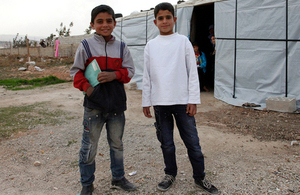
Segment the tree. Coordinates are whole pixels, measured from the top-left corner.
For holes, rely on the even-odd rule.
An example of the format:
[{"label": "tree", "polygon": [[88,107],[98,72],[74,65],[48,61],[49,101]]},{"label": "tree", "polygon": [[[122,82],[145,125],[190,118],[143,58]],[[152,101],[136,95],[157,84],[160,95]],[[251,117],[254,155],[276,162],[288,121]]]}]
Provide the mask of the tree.
[{"label": "tree", "polygon": [[[27,36],[26,34],[23,40],[23,37],[21,37],[18,39],[19,34],[18,32],[15,38],[13,38],[13,48],[22,47],[27,47]],[[35,46],[37,45],[37,41],[33,40],[29,40],[29,46]]]},{"label": "tree", "polygon": [[18,32],[15,38],[13,38],[13,48],[20,47],[26,47],[27,45],[26,41],[27,37],[26,35],[24,41],[22,37],[21,36],[18,40],[19,33]]},{"label": "tree", "polygon": [[46,42],[47,42],[51,45],[53,45],[54,40],[56,35],[55,36],[52,32],[49,37],[46,38]]},{"label": "tree", "polygon": [[92,28],[90,24],[89,27],[87,29],[86,28],[84,32],[86,33],[84,34],[91,34]]},{"label": "tree", "polygon": [[59,36],[63,36],[65,37],[70,36],[71,31],[70,30],[71,27],[73,27],[73,23],[72,21],[69,25],[69,26],[68,30],[67,27],[63,25],[63,22],[61,22],[59,31],[57,28],[56,31],[57,32]]}]

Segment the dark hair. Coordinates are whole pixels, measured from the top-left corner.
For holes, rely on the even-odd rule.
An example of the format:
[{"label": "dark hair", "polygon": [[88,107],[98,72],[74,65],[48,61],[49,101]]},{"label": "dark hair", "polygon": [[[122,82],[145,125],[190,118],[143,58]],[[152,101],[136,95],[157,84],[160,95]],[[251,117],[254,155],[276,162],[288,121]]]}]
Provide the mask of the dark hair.
[{"label": "dark hair", "polygon": [[200,46],[196,43],[198,42],[192,42],[192,46],[198,46],[198,47]]},{"label": "dark hair", "polygon": [[115,15],[114,11],[110,6],[106,5],[100,5],[96,7],[92,10],[91,15],[91,23],[94,23],[94,21],[96,17],[99,13],[103,13],[107,12],[108,14],[112,15],[113,20],[115,21]]},{"label": "dark hair", "polygon": [[171,12],[174,18],[174,9],[173,5],[167,2],[162,2],[164,3],[161,3],[155,6],[154,11],[154,13],[155,19],[157,15],[160,10],[167,10]]}]

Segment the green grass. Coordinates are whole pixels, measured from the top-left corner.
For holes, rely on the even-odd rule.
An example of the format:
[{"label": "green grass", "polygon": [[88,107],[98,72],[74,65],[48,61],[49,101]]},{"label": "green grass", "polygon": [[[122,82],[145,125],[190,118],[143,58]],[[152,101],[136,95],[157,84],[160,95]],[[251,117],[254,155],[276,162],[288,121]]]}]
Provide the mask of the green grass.
[{"label": "green grass", "polygon": [[32,79],[33,80],[19,79],[10,79],[0,80],[0,85],[3,85],[5,89],[12,90],[19,90],[32,89],[38,87],[55,84],[67,82],[68,81],[61,80],[54,76],[48,76],[48,77]]},{"label": "green grass", "polygon": [[67,147],[68,146],[69,146],[74,143],[77,143],[77,141],[73,140],[72,141],[68,141]]},{"label": "green grass", "polygon": [[17,107],[12,106],[5,108],[0,108],[0,138],[6,138],[11,136],[11,135],[20,131],[25,131],[31,129],[40,124],[51,125],[61,124],[65,118],[63,115],[67,115],[67,113],[63,111],[54,109],[47,109],[45,105],[49,102],[44,102],[40,103],[36,103],[32,105]]}]

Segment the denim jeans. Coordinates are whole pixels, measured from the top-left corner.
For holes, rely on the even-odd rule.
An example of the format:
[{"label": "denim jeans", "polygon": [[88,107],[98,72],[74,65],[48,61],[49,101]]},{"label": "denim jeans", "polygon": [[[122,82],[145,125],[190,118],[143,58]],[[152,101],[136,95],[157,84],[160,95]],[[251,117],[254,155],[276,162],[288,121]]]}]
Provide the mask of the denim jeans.
[{"label": "denim jeans", "polygon": [[107,138],[110,149],[111,169],[113,179],[121,179],[124,177],[123,152],[123,145],[122,140],[124,129],[125,121],[125,117],[124,112],[118,114],[112,113],[104,113],[99,110],[89,108],[85,107],[84,111],[83,128],[83,132],[80,152],[79,153],[79,165],[81,177],[81,182],[83,186],[91,185],[95,178],[94,174],[96,165],[95,164],[95,157],[97,153],[98,142],[100,137],[101,132],[103,128],[104,124],[106,124],[107,134]]},{"label": "denim jeans", "polygon": [[199,142],[198,132],[197,131],[194,116],[190,116],[186,113],[187,105],[173,105],[169,106],[154,106],[155,116],[156,121],[157,137],[161,144],[161,147],[163,154],[165,166],[164,173],[176,177],[177,173],[177,168],[175,152],[175,148],[173,136],[174,132],[174,117],[179,131],[179,133],[187,149],[189,158],[193,169],[193,178],[197,180],[200,179],[204,179],[205,175],[204,168],[204,159]]}]

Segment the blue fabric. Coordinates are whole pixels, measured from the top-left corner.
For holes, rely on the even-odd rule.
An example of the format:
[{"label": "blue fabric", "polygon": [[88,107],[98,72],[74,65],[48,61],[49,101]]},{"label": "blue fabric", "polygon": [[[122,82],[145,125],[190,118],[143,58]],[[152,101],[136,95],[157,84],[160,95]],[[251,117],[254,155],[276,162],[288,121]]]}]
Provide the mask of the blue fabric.
[{"label": "blue fabric", "polygon": [[206,73],[206,68],[207,62],[205,54],[202,52],[201,51],[201,55],[199,57],[200,66],[204,73]]},{"label": "blue fabric", "polygon": [[190,116],[186,113],[187,105],[173,105],[169,106],[154,106],[156,123],[155,124],[157,131],[157,137],[161,144],[161,147],[163,154],[165,166],[164,173],[176,177],[177,173],[177,168],[175,152],[175,148],[173,136],[174,132],[174,117],[181,137],[188,151],[189,159],[192,165],[193,171],[193,178],[198,180],[199,179],[203,180],[205,176],[204,169],[204,159],[199,142],[199,139],[194,116]]},{"label": "blue fabric", "polygon": [[110,149],[111,169],[113,179],[123,179],[125,172],[124,173],[123,156],[123,146],[122,139],[124,131],[125,119],[124,111],[120,114],[112,113],[104,113],[98,110],[85,107],[84,114],[83,127],[84,125],[81,147],[79,154],[79,165],[81,177],[81,182],[83,186],[91,185],[95,178],[94,174],[96,165],[95,164],[95,159],[97,152],[98,143],[102,129],[106,122],[107,138]]}]

